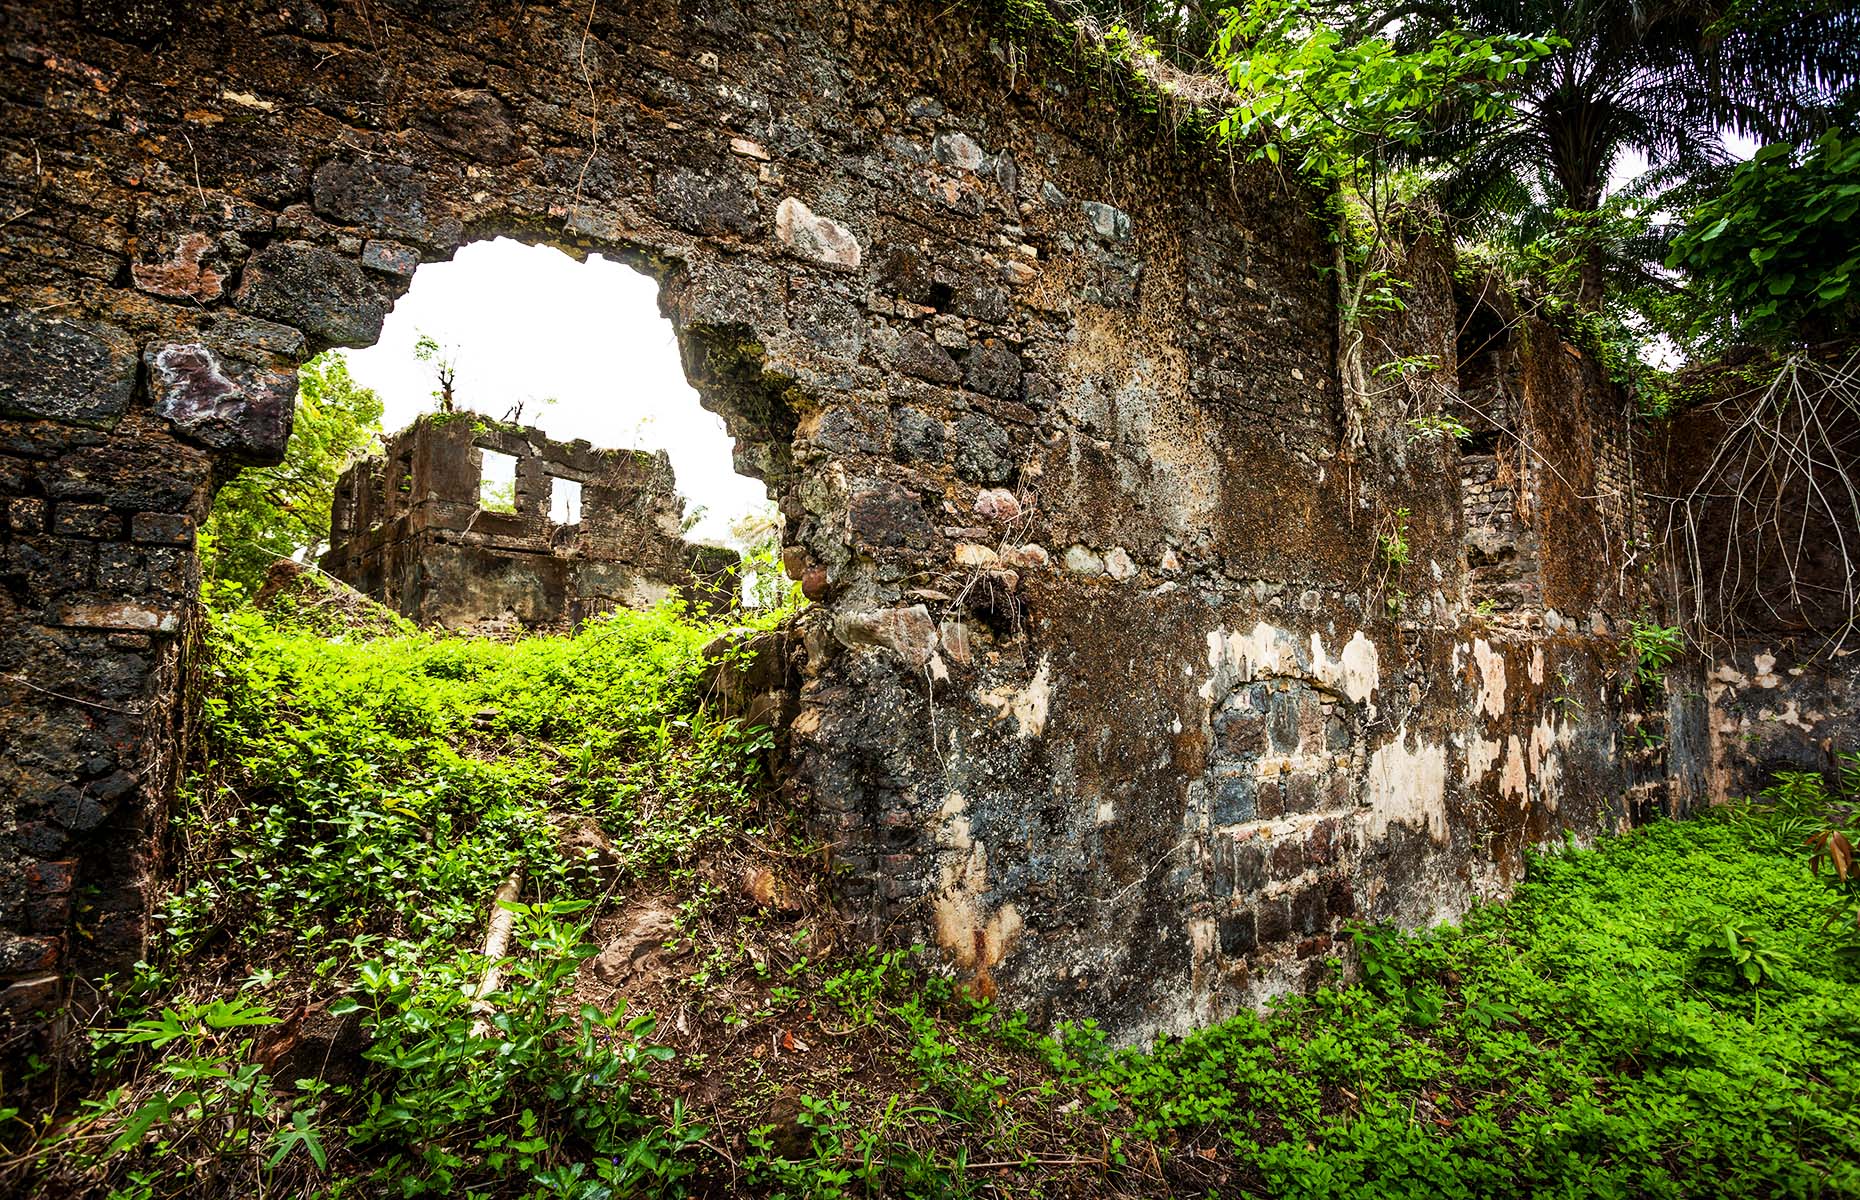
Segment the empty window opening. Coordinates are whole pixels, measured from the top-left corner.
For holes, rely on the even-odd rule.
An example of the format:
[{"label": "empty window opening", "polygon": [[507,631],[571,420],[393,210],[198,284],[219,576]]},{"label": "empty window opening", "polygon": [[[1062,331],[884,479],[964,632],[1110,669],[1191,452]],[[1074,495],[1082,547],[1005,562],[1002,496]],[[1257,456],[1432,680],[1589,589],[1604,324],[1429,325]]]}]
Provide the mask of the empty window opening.
[{"label": "empty window opening", "polygon": [[507,513],[516,513],[516,473],[517,459],[512,455],[481,448],[482,465],[479,489],[479,507],[485,511]]},{"label": "empty window opening", "polygon": [[[673,325],[659,312],[657,281],[625,264],[593,254],[582,263],[553,248],[498,239],[465,246],[448,262],[423,265],[393,309],[375,346],[346,355],[356,382],[376,390],[385,406],[381,427],[390,435],[440,407],[440,367],[448,373],[456,407],[490,422],[533,427],[558,442],[584,439],[599,448],[665,451],[670,459],[683,507],[684,538],[751,552],[767,537],[754,518],[772,518],[774,510],[763,482],[734,472],[732,438],[719,415],[703,408],[685,376]],[[556,478],[541,508],[558,525],[584,524],[599,514],[587,514],[574,480]],[[481,491],[480,506],[509,512],[516,498],[509,474],[494,476],[492,452],[484,452],[485,479],[500,492]],[[736,531],[746,520],[757,529],[749,540]],[[423,336],[434,344],[424,358],[418,351]]]},{"label": "empty window opening", "polygon": [[577,481],[550,475],[548,482],[550,487],[549,518],[552,523],[559,525],[578,525],[581,520],[581,484]]}]

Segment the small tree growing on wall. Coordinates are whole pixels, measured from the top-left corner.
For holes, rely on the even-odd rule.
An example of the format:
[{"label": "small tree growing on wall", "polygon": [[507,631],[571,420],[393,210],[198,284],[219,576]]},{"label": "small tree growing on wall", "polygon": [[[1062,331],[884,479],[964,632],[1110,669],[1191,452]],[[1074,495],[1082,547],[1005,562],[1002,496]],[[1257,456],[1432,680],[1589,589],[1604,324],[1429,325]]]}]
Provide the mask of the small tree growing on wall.
[{"label": "small tree growing on wall", "polygon": [[415,357],[433,368],[438,388],[431,394],[439,403],[439,411],[448,414],[457,411],[454,390],[457,372],[457,352],[443,345],[428,334],[421,333],[416,341],[414,351]]}]

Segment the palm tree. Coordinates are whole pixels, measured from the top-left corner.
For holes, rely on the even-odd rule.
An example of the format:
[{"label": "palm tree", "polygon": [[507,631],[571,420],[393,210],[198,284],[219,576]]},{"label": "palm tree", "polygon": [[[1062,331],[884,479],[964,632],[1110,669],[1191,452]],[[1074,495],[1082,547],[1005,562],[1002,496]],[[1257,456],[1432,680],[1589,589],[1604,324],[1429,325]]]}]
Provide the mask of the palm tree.
[{"label": "palm tree", "polygon": [[[1496,0],[1425,0],[1381,8],[1342,0],[1331,9],[1339,24],[1363,34],[1381,32],[1399,44],[1426,40],[1447,27],[1478,35],[1554,36],[1564,44],[1517,79],[1512,118],[1494,123],[1471,122],[1447,112],[1421,153],[1448,166],[1438,193],[1450,216],[1515,214],[1532,207],[1564,212],[1563,224],[1580,226],[1601,209],[1611,174],[1626,152],[1638,152],[1669,181],[1705,180],[1731,160],[1723,142],[1726,131],[1762,141],[1804,142],[1833,123],[1853,120],[1860,70],[1860,7],[1851,0]],[[1578,301],[1591,310],[1601,303],[1607,253],[1597,238],[1574,228],[1580,251]]]}]

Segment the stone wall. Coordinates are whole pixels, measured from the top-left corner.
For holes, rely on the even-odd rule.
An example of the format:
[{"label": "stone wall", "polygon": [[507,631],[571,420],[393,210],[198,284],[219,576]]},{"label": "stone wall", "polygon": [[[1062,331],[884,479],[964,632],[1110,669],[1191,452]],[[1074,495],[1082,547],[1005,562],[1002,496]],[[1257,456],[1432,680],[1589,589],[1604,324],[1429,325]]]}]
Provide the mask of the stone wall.
[{"label": "stone wall", "polygon": [[[354,464],[337,483],[331,517],[331,548],[321,561],[325,571],[424,625],[460,630],[515,627],[531,630],[561,630],[615,607],[646,608],[677,595],[701,611],[727,611],[734,602],[736,553],[687,543],[681,535],[683,508],[668,457],[662,452],[594,449],[588,442],[554,442],[532,428],[508,425],[465,412],[422,418],[388,440],[383,454]],[[485,451],[508,455],[514,468],[512,512],[489,510],[480,503]],[[578,488],[578,510],[571,521],[557,522],[552,517],[552,491],[564,481]]]},{"label": "stone wall", "polygon": [[[1860,616],[1853,604],[1860,558],[1860,509],[1852,489],[1860,474],[1860,412],[1846,379],[1856,364],[1854,345],[1830,345],[1794,359],[1793,378],[1773,387],[1783,364],[1757,356],[1692,370],[1679,383],[1694,403],[1658,449],[1662,472],[1648,504],[1672,548],[1674,586],[1686,624],[1703,645],[1711,664],[1702,685],[1710,704],[1709,745],[1712,797],[1720,801],[1756,794],[1776,771],[1818,771],[1832,778],[1842,765],[1839,755],[1860,753]],[[1815,463],[1813,478],[1770,457],[1776,440]]]},{"label": "stone wall", "polygon": [[935,943],[972,981],[1045,1018],[1092,1015],[1122,1037],[1187,1028],[1311,979],[1349,918],[1439,921],[1511,885],[1526,846],[1615,828],[1653,806],[1681,810],[1696,790],[1696,713],[1675,698],[1667,751],[1629,754],[1615,631],[1633,603],[1634,508],[1601,491],[1622,444],[1619,399],[1543,328],[1513,346],[1519,401],[1505,416],[1531,477],[1504,500],[1534,541],[1505,612],[1475,612],[1459,448],[1408,425],[1456,402],[1462,309],[1441,255],[1417,253],[1408,312],[1374,333],[1377,356],[1435,358],[1368,414],[1339,393],[1328,245],[1308,195],[1264,167],[1239,166],[1170,128],[1111,66],[981,5],[656,0],[591,9],[460,1],[436,5],[9,6],[0,20],[0,286],[10,356],[0,373],[0,484],[10,515],[0,593],[7,623],[0,761],[12,800],[0,836],[7,877],[41,881],[0,896],[0,968],[10,979],[121,963],[134,941],[71,940],[56,898],[69,862],[129,933],[163,817],[167,701],[193,584],[192,529],[227,470],[280,453],[297,360],[330,345],[367,345],[416,265],[499,233],[618,258],[657,276],[691,379],[787,516],[787,564],[816,604],[798,632],[806,652],[787,755],[793,791],[834,844],[847,911],[876,936]]}]

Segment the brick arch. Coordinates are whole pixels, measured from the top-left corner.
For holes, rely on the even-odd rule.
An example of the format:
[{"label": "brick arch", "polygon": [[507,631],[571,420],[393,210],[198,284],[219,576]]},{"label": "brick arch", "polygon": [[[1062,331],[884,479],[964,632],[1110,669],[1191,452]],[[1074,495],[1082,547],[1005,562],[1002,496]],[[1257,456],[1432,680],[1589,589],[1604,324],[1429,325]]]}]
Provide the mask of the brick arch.
[{"label": "brick arch", "polygon": [[[655,275],[690,378],[789,517],[788,564],[814,595],[789,766],[795,794],[836,847],[846,905],[875,935],[936,942],[962,970],[1049,1015],[1091,1015],[1121,1034],[1183,1027],[1250,994],[1248,981],[1321,959],[1337,914],[1304,912],[1295,938],[1240,951],[1207,899],[1222,866],[1201,782],[1211,769],[1211,642],[1268,624],[1292,647],[1375,641],[1384,663],[1361,756],[1387,807],[1296,862],[1301,896],[1324,895],[1344,874],[1398,858],[1411,885],[1356,890],[1363,913],[1451,912],[1482,867],[1474,834],[1418,827],[1390,789],[1444,777],[1451,815],[1463,792],[1500,786],[1452,740],[1482,704],[1481,747],[1520,731],[1537,764],[1578,734],[1474,689],[1465,675],[1457,472],[1385,429],[1358,460],[1339,460],[1328,247],[1303,197],[1270,172],[1218,158],[1133,101],[1118,71],[989,4],[672,0],[623,5],[223,3],[12,6],[0,27],[0,476],[0,621],[0,984],[13,1008],[41,1002],[62,971],[93,975],[139,950],[147,881],[157,877],[197,570],[191,536],[219,480],[282,451],[296,364],[324,346],[367,344],[417,265],[494,234],[617,258]],[[1398,621],[1364,589],[1379,514],[1371,500],[1404,506],[1416,563],[1435,565]],[[1452,302],[1418,292],[1389,353],[1451,344]]]}]

